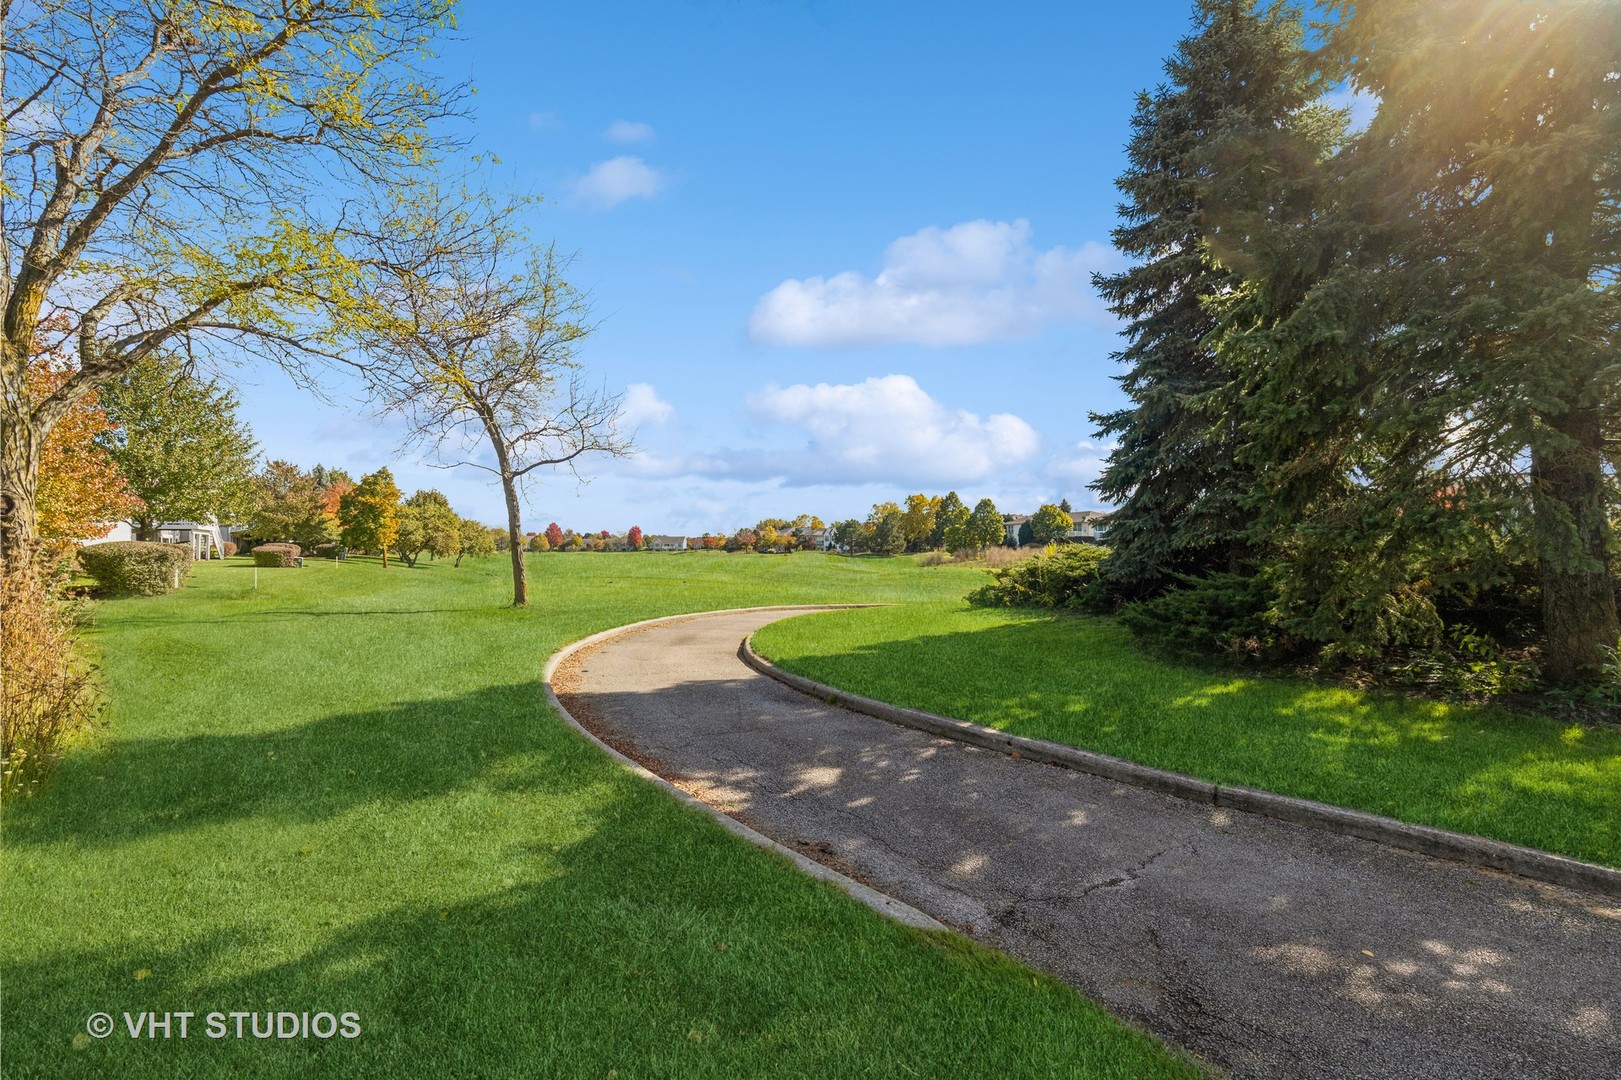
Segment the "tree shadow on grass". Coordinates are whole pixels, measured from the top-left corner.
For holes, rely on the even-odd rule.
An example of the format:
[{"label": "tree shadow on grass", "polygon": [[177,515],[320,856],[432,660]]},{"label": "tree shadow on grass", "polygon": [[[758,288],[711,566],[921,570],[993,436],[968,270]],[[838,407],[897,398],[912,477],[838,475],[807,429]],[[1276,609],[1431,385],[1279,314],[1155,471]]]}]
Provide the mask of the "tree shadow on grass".
[{"label": "tree shadow on grass", "polygon": [[[455,607],[388,608],[315,610],[304,608],[268,608],[260,610],[233,611],[217,618],[187,617],[184,627],[214,624],[241,624],[244,620],[267,619],[289,622],[304,619],[324,619],[336,617],[414,617],[426,615],[459,614],[489,614],[494,606],[486,603]],[[116,614],[117,627],[151,627],[176,628],[177,624],[171,613],[165,612],[151,615]],[[224,603],[236,598],[215,598],[215,602]]]},{"label": "tree shadow on grass", "polygon": [[[584,1076],[899,1075],[983,1075],[989,1066],[971,1039],[941,1039],[939,1031],[969,1031],[1003,1049],[1002,1075],[1052,1076],[1091,1058],[1142,1049],[1142,1037],[1095,1024],[1097,1012],[1061,989],[1031,990],[1028,975],[1005,958],[891,924],[714,826],[649,786],[629,785],[594,803],[571,844],[533,846],[510,853],[511,882],[451,899],[433,899],[431,886],[404,897],[382,914],[353,918],[328,931],[301,926],[308,940],[276,944],[286,958],[262,962],[266,942],[222,911],[214,923],[155,941],[134,925],[105,947],[66,946],[9,970],[7,1077],[118,1077]],[[356,1039],[209,1039],[202,1014],[211,1011],[358,1012],[363,1033]],[[124,1031],[122,1013],[195,1010],[188,1040],[131,1041]],[[104,1040],[75,1039],[93,1010],[113,1014],[118,1031]],[[1137,1069],[1117,1074],[1194,1076],[1193,1069]]]},{"label": "tree shadow on grass", "polygon": [[1113,623],[1090,619],[1035,620],[1015,624],[906,638],[793,657],[792,670],[850,691],[975,722],[1016,734],[1076,745],[1220,783],[1253,786],[1540,847],[1612,865],[1621,865],[1621,737],[1605,730],[1581,728],[1498,709],[1445,704],[1340,687],[1174,665],[1144,656]]},{"label": "tree shadow on grass", "polygon": [[92,848],[119,845],[184,829],[256,819],[293,823],[320,821],[366,805],[403,805],[463,789],[520,790],[536,784],[559,794],[603,781],[602,756],[563,725],[546,706],[539,682],[492,686],[457,697],[401,702],[380,709],[332,714],[302,725],[248,733],[114,739],[64,759],[40,796],[6,807],[5,838],[13,845],[46,845],[67,841]]}]

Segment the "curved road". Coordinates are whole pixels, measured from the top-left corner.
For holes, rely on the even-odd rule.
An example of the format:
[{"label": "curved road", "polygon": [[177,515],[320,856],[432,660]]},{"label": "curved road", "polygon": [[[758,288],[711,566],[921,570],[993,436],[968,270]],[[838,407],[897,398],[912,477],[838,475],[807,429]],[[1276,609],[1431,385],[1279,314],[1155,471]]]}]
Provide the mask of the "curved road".
[{"label": "curved road", "polygon": [[609,743],[726,814],[1070,983],[1123,1016],[1243,1077],[1621,1079],[1621,900],[1473,868],[1255,816],[1202,806],[1060,768],[1009,758],[826,705],[751,671],[737,657],[739,643],[753,628],[799,612],[776,610],[706,616],[627,633],[569,658],[553,681],[568,710]]}]

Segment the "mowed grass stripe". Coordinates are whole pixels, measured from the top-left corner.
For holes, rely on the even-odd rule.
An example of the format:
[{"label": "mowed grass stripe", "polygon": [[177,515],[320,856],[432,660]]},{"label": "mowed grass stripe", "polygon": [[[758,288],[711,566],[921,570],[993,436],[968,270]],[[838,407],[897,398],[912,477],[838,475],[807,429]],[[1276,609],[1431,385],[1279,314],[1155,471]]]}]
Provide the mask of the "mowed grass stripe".
[{"label": "mowed grass stripe", "polygon": [[[175,596],[101,603],[94,635],[112,704],[106,733],[62,763],[45,793],[4,808],[6,1077],[781,1076],[1198,1076],[1198,1070],[1063,987],[985,949],[900,927],[747,844],[608,761],[545,707],[538,675],[545,657],[566,642],[614,625],[677,612],[776,603],[938,600],[962,595],[978,575],[896,561],[645,554],[534,557],[536,605],[524,612],[505,608],[504,560],[383,570],[363,561],[259,573],[239,561],[198,566],[191,586]],[[124,1011],[356,1011],[364,1030],[358,1039],[209,1040],[194,1018],[188,1040],[131,1041],[122,1031]],[[86,1016],[99,1010],[119,1018],[119,1034],[97,1041],[83,1035]]]},{"label": "mowed grass stripe", "polygon": [[1612,867],[1621,867],[1621,731],[1562,723],[1538,716],[1170,664],[1144,654],[1111,619],[974,608],[952,601],[805,616],[766,626],[755,637],[756,650],[788,670],[866,696],[986,725],[1006,732],[1078,746],[1219,783],[1255,787],[1547,850]]}]

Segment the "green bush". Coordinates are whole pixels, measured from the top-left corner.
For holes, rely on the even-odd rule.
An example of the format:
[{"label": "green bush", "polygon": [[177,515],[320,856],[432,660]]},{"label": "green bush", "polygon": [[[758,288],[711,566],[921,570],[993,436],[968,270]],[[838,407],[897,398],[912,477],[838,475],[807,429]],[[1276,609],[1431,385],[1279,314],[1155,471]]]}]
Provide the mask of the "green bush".
[{"label": "green bush", "polygon": [[1275,651],[1281,639],[1271,614],[1276,598],[1272,589],[1262,577],[1216,572],[1203,578],[1181,577],[1182,585],[1152,599],[1127,605],[1120,613],[1120,622],[1135,634],[1156,645],[1183,651],[1258,655]]},{"label": "green bush", "polygon": [[339,558],[340,546],[337,542],[323,542],[315,545],[311,550],[311,556],[332,560]]},{"label": "green bush", "polygon": [[157,595],[179,588],[189,576],[192,562],[191,549],[183,545],[136,541],[118,541],[87,546],[78,555],[80,566],[105,590],[112,593],[140,595]]},{"label": "green bush", "polygon": [[295,561],[301,554],[300,545],[289,543],[267,543],[253,547],[252,554],[255,566],[274,568],[295,566]]},{"label": "green bush", "polygon": [[1534,659],[1523,653],[1511,653],[1489,635],[1478,633],[1463,625],[1450,627],[1442,643],[1389,662],[1387,673],[1397,681],[1443,697],[1475,702],[1488,701],[1501,694],[1534,690],[1540,679]]},{"label": "green bush", "polygon": [[1052,608],[1074,608],[1088,605],[1088,591],[1099,588],[1099,567],[1110,553],[1107,547],[1081,544],[1050,547],[1037,557],[990,571],[993,581],[970,594],[967,601],[976,606],[1028,606]]}]

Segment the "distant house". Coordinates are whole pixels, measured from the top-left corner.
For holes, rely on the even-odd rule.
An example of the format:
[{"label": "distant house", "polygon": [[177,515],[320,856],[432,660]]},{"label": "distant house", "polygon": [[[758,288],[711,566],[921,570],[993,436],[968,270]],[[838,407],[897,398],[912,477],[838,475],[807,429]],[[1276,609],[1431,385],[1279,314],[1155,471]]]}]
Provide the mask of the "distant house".
[{"label": "distant house", "polygon": [[1108,514],[1096,511],[1077,511],[1070,514],[1072,527],[1067,536],[1070,541],[1097,544],[1102,543],[1107,530]]},{"label": "distant house", "polygon": [[1025,525],[1030,519],[1029,515],[1004,515],[1004,527],[1008,546],[1017,547],[1021,543],[1019,535],[1021,527]]},{"label": "distant house", "polygon": [[[201,522],[181,521],[160,523],[157,528],[157,542],[182,544],[190,547],[195,560],[224,558],[224,544],[233,542],[233,527],[215,522]],[[128,541],[136,539],[134,527],[130,522],[118,522],[106,536],[83,541],[83,546],[119,541]]]},{"label": "distant house", "polygon": [[644,546],[646,550],[655,551],[683,551],[688,549],[688,539],[684,536],[660,535],[652,534],[644,537]]}]

